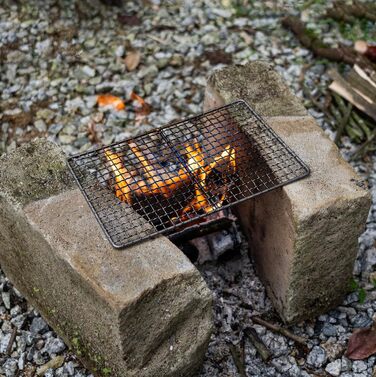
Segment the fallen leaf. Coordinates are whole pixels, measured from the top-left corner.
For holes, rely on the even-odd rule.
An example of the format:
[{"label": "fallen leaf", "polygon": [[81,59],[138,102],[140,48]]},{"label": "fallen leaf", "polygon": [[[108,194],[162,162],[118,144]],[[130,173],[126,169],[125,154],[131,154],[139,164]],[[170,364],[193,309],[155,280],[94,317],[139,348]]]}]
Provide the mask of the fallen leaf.
[{"label": "fallen leaf", "polygon": [[125,13],[123,14],[119,14],[118,17],[119,22],[125,25],[132,26],[137,26],[141,25],[142,21],[141,20],[138,16],[134,14]]},{"label": "fallen leaf", "polygon": [[115,96],[107,93],[105,94],[99,95],[97,96],[97,100],[98,106],[102,107],[109,106],[113,108],[118,111],[125,109],[125,105],[121,98]]},{"label": "fallen leaf", "polygon": [[345,356],[352,360],[363,360],[376,353],[376,323],[374,323],[372,327],[368,328],[356,329],[353,333],[349,340],[348,348]]},{"label": "fallen leaf", "polygon": [[150,114],[151,110],[151,105],[146,102],[145,101],[145,100],[134,92],[132,91],[130,95],[131,100],[136,101],[142,106],[136,109],[136,113],[142,115],[146,116],[146,115]]},{"label": "fallen leaf", "polygon": [[128,53],[127,54],[124,60],[126,66],[128,71],[132,71],[136,69],[140,62],[141,57],[141,53],[137,50],[133,50]]}]

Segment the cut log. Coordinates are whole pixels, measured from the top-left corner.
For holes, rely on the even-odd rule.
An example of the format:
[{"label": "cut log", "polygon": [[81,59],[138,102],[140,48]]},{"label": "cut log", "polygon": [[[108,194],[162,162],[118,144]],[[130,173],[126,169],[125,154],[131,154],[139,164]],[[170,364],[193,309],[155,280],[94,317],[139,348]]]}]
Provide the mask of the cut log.
[{"label": "cut log", "polygon": [[329,89],[330,89],[351,103],[360,110],[365,113],[373,119],[376,120],[376,103],[370,102],[361,94],[353,88],[349,82],[342,77],[338,72],[334,70],[330,70],[329,75],[333,80],[332,84],[330,84]]},{"label": "cut log", "polygon": [[372,45],[367,43],[366,41],[359,40],[355,42],[354,47],[356,51],[368,57],[371,61],[376,62],[376,45]]},{"label": "cut log", "polygon": [[[354,65],[354,67],[353,67],[356,73],[365,80],[372,86],[376,89],[376,76],[371,74],[369,77],[358,65]],[[376,72],[372,72],[375,74],[376,74]]]},{"label": "cut log", "polygon": [[348,84],[352,87],[369,102],[376,104],[376,87],[370,84],[370,82],[361,76],[353,69],[346,77]]}]

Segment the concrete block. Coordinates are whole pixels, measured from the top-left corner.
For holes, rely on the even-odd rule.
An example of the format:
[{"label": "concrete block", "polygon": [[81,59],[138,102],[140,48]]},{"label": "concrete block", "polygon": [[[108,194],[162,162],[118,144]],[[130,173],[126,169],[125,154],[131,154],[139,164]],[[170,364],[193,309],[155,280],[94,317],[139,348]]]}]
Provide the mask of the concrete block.
[{"label": "concrete block", "polygon": [[164,236],[120,250],[112,248],[102,232],[82,195],[74,186],[65,165],[65,159],[58,147],[44,140],[38,140],[17,149],[9,155],[0,158],[0,263],[6,274],[15,285],[38,310],[95,375],[118,376],[193,376],[200,367],[212,332],[212,295],[199,273],[180,250]]},{"label": "concrete block", "polygon": [[269,65],[261,62],[252,62],[242,66],[235,66],[216,71],[209,77],[205,100],[205,110],[231,102],[237,99],[244,99],[265,116],[268,123],[277,133],[311,168],[311,175],[307,178],[238,205],[237,210],[241,223],[248,236],[251,254],[256,264],[256,268],[266,287],[269,295],[284,321],[290,323],[315,316],[338,304],[342,299],[348,288],[356,255],[358,238],[364,228],[371,202],[369,193],[363,188],[360,180],[349,164],[342,159],[336,146],[324,133],[312,117],[308,116],[299,100],[293,96],[276,72],[272,71]]}]

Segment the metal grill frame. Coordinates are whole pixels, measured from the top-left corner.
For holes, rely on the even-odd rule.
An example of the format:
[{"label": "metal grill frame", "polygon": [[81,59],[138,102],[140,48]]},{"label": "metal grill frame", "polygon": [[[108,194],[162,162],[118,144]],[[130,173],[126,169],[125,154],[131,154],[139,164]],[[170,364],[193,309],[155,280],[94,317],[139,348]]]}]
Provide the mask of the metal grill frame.
[{"label": "metal grill frame", "polygon": [[[161,127],[156,128],[144,134],[105,146],[71,156],[67,160],[69,168],[80,190],[84,196],[106,237],[114,248],[123,248],[156,236],[156,235],[163,234],[167,236],[173,236],[175,230],[177,232],[192,223],[209,215],[205,213],[199,214],[187,220],[172,225],[160,230],[156,229],[151,223],[151,226],[155,229],[144,235],[140,235],[136,240],[123,240],[123,242],[116,242],[111,234],[108,230],[103,220],[95,208],[95,203],[93,203],[88,194],[87,188],[84,183],[80,179],[75,161],[82,159],[91,154],[95,153],[99,154],[109,148],[118,146],[120,144],[136,141],[151,134],[158,133],[163,130],[173,129],[188,122],[197,122],[204,117],[209,116],[218,112],[230,109],[235,106],[244,106],[251,115],[250,119],[263,129],[263,132],[280,146],[282,151],[292,159],[303,172],[290,179],[281,182],[256,193],[223,205],[219,208],[213,210],[209,214],[228,208],[265,193],[294,182],[303,178],[310,174],[310,169],[296,154],[274,131],[265,121],[260,115],[255,112],[245,100],[238,100],[231,103],[183,120],[174,122]],[[244,127],[237,126],[246,139],[250,137],[244,131]],[[133,215],[138,216],[136,210],[131,210],[129,216]],[[115,193],[108,188],[107,190],[115,197]],[[172,153],[174,148],[171,148]],[[108,208],[109,212],[112,209]],[[115,199],[120,202],[117,198]]]}]

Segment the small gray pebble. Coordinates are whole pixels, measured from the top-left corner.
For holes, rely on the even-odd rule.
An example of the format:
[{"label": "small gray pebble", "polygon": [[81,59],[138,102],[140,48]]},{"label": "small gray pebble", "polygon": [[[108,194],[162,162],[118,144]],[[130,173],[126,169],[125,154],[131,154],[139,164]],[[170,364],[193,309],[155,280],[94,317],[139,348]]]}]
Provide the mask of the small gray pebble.
[{"label": "small gray pebble", "polygon": [[48,326],[44,319],[40,317],[35,317],[32,322],[31,327],[30,325],[30,330],[33,335],[40,334],[44,333],[44,332],[48,331]]},{"label": "small gray pebble", "polygon": [[314,346],[310,353],[308,354],[307,359],[307,363],[312,366],[319,368],[326,362],[327,358],[325,350],[322,347],[318,346]]},{"label": "small gray pebble", "polygon": [[48,339],[44,347],[43,351],[48,353],[51,357],[51,354],[57,354],[65,350],[66,347],[63,341],[59,338],[52,338],[52,337]]}]

